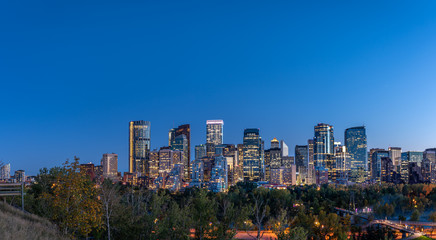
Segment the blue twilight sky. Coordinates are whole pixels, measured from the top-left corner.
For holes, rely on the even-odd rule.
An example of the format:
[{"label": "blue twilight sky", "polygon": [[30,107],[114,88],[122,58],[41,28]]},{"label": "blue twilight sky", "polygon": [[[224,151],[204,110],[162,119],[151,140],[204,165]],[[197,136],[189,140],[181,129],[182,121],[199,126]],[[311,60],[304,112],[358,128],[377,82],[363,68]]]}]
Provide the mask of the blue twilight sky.
[{"label": "blue twilight sky", "polygon": [[152,125],[152,149],[167,145],[168,129],[184,123],[191,123],[192,146],[205,142],[205,123],[207,119],[224,119],[224,143],[242,143],[243,128],[260,127],[262,137],[269,142],[274,136],[289,143],[291,155],[296,144],[305,144],[313,135],[313,126],[320,122],[334,125],[336,139],[343,141],[344,128],[366,124],[369,148],[399,146],[406,150],[421,150],[436,146],[436,1],[76,1],[1,1],[0,7],[0,160],[11,164],[12,170],[24,169],[30,174],[36,174],[39,168],[56,166],[77,154],[83,162],[99,163],[102,153],[114,152],[119,154],[119,171],[127,171],[128,143],[128,122],[132,120],[149,120]]}]

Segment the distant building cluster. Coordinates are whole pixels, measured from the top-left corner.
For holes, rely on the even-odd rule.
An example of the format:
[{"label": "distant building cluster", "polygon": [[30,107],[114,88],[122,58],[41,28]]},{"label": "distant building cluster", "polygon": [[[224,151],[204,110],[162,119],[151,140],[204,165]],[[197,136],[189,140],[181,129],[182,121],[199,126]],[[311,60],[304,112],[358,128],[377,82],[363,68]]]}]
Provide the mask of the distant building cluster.
[{"label": "distant building cluster", "polygon": [[0,183],[30,183],[34,181],[34,177],[32,176],[26,176],[25,171],[23,170],[16,170],[12,176],[11,173],[11,165],[8,163],[9,164],[5,164],[0,167]]},{"label": "distant building cluster", "polygon": [[[153,190],[161,188],[177,191],[189,187],[206,188],[214,192],[226,192],[230,186],[243,181],[251,181],[268,188],[285,188],[291,185],[319,184],[332,183],[338,184],[413,183],[436,183],[436,148],[427,149],[423,152],[413,151],[404,152],[398,147],[390,147],[386,149],[373,148],[368,151],[367,144],[366,127],[360,126],[346,129],[344,133],[344,144],[335,141],[333,126],[321,122],[315,126],[313,138],[307,140],[306,145],[295,145],[294,156],[289,156],[289,148],[284,141],[272,138],[269,149],[265,149],[265,143],[260,134],[260,129],[254,128],[244,129],[241,144],[223,144],[224,120],[206,120],[206,143],[193,146],[194,155],[191,159],[191,131],[189,123],[169,130],[168,135],[168,145],[151,150],[151,122],[142,120],[129,122],[129,153],[128,157],[129,171],[122,174],[118,172],[118,155],[114,153],[104,153],[99,166],[92,163],[80,165],[81,169],[94,181],[100,182],[106,179],[121,181],[125,184],[143,186]],[[17,170],[12,177],[10,173],[10,163],[0,168],[0,181],[13,182],[32,181],[27,179],[23,170]]]},{"label": "distant building cluster", "polygon": [[335,141],[333,126],[323,123],[317,124],[314,128],[314,137],[308,140],[306,145],[295,145],[294,156],[289,156],[289,148],[283,140],[271,139],[270,149],[265,149],[265,144],[258,128],[249,128],[244,130],[241,144],[224,144],[223,138],[224,120],[207,120],[206,125],[206,140],[204,144],[195,145],[195,156],[191,161],[191,153],[190,125],[186,124],[170,130],[168,145],[151,151],[150,146],[150,121],[130,121],[129,165],[130,172],[124,174],[123,181],[130,184],[143,185],[151,189],[164,188],[176,191],[186,187],[196,187],[207,188],[215,192],[225,192],[230,186],[242,181],[251,181],[272,188],[281,188],[292,185],[336,183],[336,184],[373,183],[436,183],[436,149],[428,149],[423,152],[402,152],[401,148],[391,146],[388,150],[382,149],[367,149],[367,139],[365,126],[359,126],[346,129],[344,133],[344,144]]}]

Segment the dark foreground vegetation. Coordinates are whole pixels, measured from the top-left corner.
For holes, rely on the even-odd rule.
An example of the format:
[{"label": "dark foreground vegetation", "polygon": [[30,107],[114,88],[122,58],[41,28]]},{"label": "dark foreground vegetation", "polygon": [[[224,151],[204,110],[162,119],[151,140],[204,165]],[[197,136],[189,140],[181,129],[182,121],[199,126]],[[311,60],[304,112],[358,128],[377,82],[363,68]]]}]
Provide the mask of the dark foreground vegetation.
[{"label": "dark foreground vegetation", "polygon": [[[177,193],[172,193],[166,190],[152,191],[135,187],[113,184],[107,181],[100,185],[93,184],[85,174],[80,173],[77,159],[63,167],[41,170],[34,184],[28,189],[25,201],[25,210],[54,222],[65,237],[82,239],[86,238],[101,239],[232,239],[238,231],[250,231],[254,238],[260,239],[263,230],[271,230],[281,239],[391,239],[395,237],[394,233],[384,228],[371,228],[363,231],[359,224],[352,224],[350,217],[337,215],[333,207],[348,209],[352,206],[356,208],[371,207],[374,211],[370,218],[394,218],[402,220],[422,220],[421,213],[430,212],[425,220],[436,221],[436,214],[432,213],[436,203],[436,189],[434,185],[399,185],[343,186],[297,186],[282,190],[271,190],[257,187],[254,183],[241,183],[231,187],[227,193],[214,193],[201,189],[193,188]],[[18,199],[7,198],[8,202],[19,205]]]}]

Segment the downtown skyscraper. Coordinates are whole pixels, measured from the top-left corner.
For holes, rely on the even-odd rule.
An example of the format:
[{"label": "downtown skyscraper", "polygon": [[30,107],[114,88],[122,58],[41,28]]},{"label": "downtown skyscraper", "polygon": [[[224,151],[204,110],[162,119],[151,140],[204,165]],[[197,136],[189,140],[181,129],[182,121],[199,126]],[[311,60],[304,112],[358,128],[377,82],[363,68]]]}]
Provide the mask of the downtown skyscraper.
[{"label": "downtown skyscraper", "polygon": [[384,149],[371,149],[370,153],[371,159],[371,177],[375,182],[379,183],[381,182],[382,172],[382,158],[389,158],[389,151],[388,151]]},{"label": "downtown skyscraper", "polygon": [[296,170],[299,174],[299,182],[302,183],[307,183],[309,163],[309,154],[308,145],[296,145],[295,148],[295,160]]},{"label": "downtown skyscraper", "polygon": [[207,155],[210,157],[214,155],[215,153],[215,146],[223,144],[223,127],[224,123],[223,120],[207,120],[206,125],[206,147]]},{"label": "downtown skyscraper", "polygon": [[258,181],[262,180],[264,173],[264,163],[263,148],[263,144],[261,138],[259,134],[259,129],[255,129],[251,128],[252,129],[245,129],[243,139],[243,176],[245,181]]},{"label": "downtown skyscraper", "polygon": [[150,145],[151,141],[150,139],[151,133],[150,128],[151,126],[149,121],[139,120],[141,121],[131,121],[129,124],[129,173],[138,173],[141,175],[145,175],[148,170],[147,168],[150,149]]},{"label": "downtown skyscraper", "polygon": [[190,124],[184,124],[170,130],[169,133],[169,145],[172,150],[176,150],[183,151],[182,164],[183,164],[184,172],[184,179],[189,180],[191,175],[191,156],[190,151],[191,151]]},{"label": "downtown skyscraper", "polygon": [[365,175],[368,171],[368,166],[367,141],[366,130],[364,126],[357,126],[359,127],[354,127],[346,129],[344,134],[344,138],[346,150],[350,155],[351,159],[351,163],[350,168],[351,172],[349,177],[351,181],[357,182],[361,182],[365,180]]},{"label": "downtown skyscraper", "polygon": [[314,160],[315,168],[325,168],[328,172],[329,179],[334,179],[334,162],[335,164],[334,155],[334,145],[333,126],[324,123],[320,123],[314,127]]}]

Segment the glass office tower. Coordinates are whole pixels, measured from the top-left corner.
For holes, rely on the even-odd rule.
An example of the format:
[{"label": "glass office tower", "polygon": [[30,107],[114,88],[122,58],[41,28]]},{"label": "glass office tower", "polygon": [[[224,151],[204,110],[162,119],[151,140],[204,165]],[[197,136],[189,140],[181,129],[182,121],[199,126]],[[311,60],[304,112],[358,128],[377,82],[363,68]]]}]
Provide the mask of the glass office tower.
[{"label": "glass office tower", "polygon": [[314,162],[316,168],[327,168],[329,175],[329,179],[333,180],[334,172],[334,162],[335,164],[334,155],[334,143],[333,128],[331,125],[320,123],[314,127],[315,136],[314,139]]},{"label": "glass office tower", "polygon": [[196,145],[195,148],[195,160],[198,160],[204,157],[206,157],[206,145],[204,144],[199,144],[201,145]]},{"label": "glass office tower", "polygon": [[295,148],[295,159],[296,169],[299,174],[299,179],[301,183],[303,183],[307,184],[308,173],[309,163],[309,153],[308,146],[306,145],[296,145]]},{"label": "glass office tower", "polygon": [[259,134],[259,129],[244,129],[243,146],[243,173],[245,181],[260,181],[263,176],[263,155],[262,151],[263,147],[262,141]]},{"label": "glass office tower", "polygon": [[389,158],[389,151],[382,149],[377,149],[372,152],[371,156],[372,176],[373,180],[374,180],[379,183],[381,182],[381,177],[382,169],[381,164],[382,166],[382,158]]},{"label": "glass office tower", "polygon": [[350,180],[360,182],[365,179],[365,174],[368,170],[367,138],[366,134],[366,130],[364,126],[360,126],[356,127],[349,128],[345,130],[344,138],[346,150],[350,154],[351,160],[350,171],[351,169]]},{"label": "glass office tower", "polygon": [[215,153],[215,146],[223,144],[223,120],[207,120],[206,133],[206,145],[207,155],[212,157]]},{"label": "glass office tower", "polygon": [[191,172],[191,168],[189,158],[188,156],[189,152],[189,146],[187,137],[183,134],[176,136],[171,145],[171,150],[177,150],[181,152],[182,156],[182,160],[181,162],[183,166],[184,175],[183,178],[184,179],[189,181]]},{"label": "glass office tower", "polygon": [[191,158],[190,159],[191,155],[190,153],[191,147],[190,128],[190,124],[183,124],[185,125],[181,125],[176,128],[171,129],[169,132],[169,146],[171,147],[173,142],[174,142],[176,137],[183,135],[185,135],[187,140],[187,145],[188,145],[186,154],[188,159],[188,162],[190,162]]},{"label": "glass office tower", "polygon": [[139,121],[131,121],[129,124],[129,172],[134,173],[138,173],[141,175],[145,175],[146,172],[148,172],[147,167],[148,157],[150,149],[150,135],[151,137],[150,128],[150,122],[141,120]]}]

